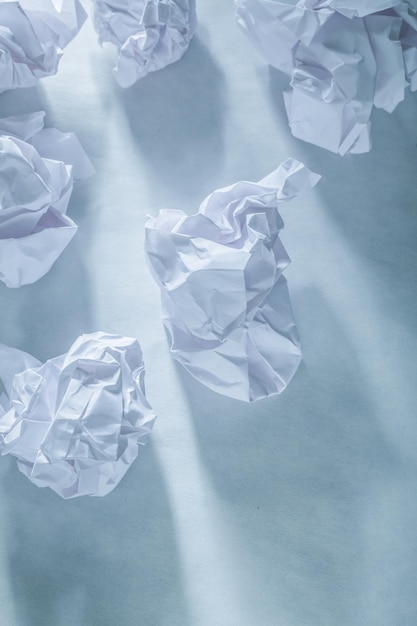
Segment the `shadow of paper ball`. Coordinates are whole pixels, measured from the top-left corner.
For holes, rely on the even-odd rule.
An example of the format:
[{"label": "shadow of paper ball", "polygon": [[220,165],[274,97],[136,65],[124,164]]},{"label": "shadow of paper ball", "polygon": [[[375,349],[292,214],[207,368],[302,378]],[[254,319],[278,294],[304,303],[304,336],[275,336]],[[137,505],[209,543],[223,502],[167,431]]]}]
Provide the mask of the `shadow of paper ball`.
[{"label": "shadow of paper ball", "polygon": [[212,58],[207,48],[198,37],[194,37],[187,52],[179,61],[161,70],[151,73],[129,89],[124,90],[114,85],[119,100],[126,115],[134,139],[144,161],[149,168],[149,174],[154,184],[155,206],[160,207],[162,201],[172,206],[181,203],[181,208],[194,211],[200,202],[212,189],[217,174],[221,172],[223,160],[223,135],[225,100],[223,74]]},{"label": "shadow of paper ball", "polygon": [[141,450],[138,458],[115,490],[103,498],[83,497],[65,501],[48,489],[39,489],[18,472],[14,459],[3,459],[2,474],[3,509],[5,513],[9,570],[19,626],[42,626],[46,624],[57,626],[104,626],[150,624],[157,626],[191,626],[185,602],[181,568],[167,490],[151,442]]},{"label": "shadow of paper ball", "polygon": [[[400,492],[398,499],[404,503],[409,496],[410,474],[406,486],[402,486],[402,460],[381,429],[361,361],[342,324],[319,291],[307,289],[293,295],[294,312],[302,339],[305,360],[284,393],[249,405],[215,394],[197,382],[178,364],[176,369],[193,417],[200,458],[207,470],[229,517],[234,523],[235,538],[242,546],[256,583],[252,582],[245,591],[254,604],[260,587],[265,600],[261,623],[268,623],[266,615],[278,615],[280,610],[291,612],[297,623],[326,624],[379,623],[366,620],[373,612],[357,602],[362,592],[358,585],[360,579],[368,594],[372,588],[381,599],[383,586],[389,581],[391,591],[383,595],[387,609],[405,616],[406,610],[399,607],[398,599],[402,586],[410,587],[409,578],[415,579],[413,553],[403,561],[403,573],[399,572],[398,552],[404,556],[413,533],[411,521],[415,513],[415,505],[404,508],[398,518],[405,534],[398,551],[392,550],[396,565],[396,574],[385,562],[379,582],[365,578],[369,567],[389,548],[395,528],[389,515],[380,519],[381,534],[377,542],[368,535],[370,521],[392,489]],[[297,603],[301,593],[308,602]],[[416,611],[415,601],[409,610]]]}]

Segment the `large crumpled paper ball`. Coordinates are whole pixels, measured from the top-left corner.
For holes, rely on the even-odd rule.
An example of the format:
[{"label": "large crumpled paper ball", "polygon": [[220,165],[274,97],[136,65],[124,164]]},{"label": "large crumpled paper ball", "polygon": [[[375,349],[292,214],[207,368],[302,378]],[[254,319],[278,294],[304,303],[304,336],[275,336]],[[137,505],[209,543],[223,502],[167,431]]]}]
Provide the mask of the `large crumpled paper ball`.
[{"label": "large crumpled paper ball", "polygon": [[55,74],[64,48],[76,35],[86,19],[86,13],[78,0],[21,0],[13,1],[0,2],[0,92],[16,88],[33,86],[39,78]]},{"label": "large crumpled paper ball", "polygon": [[114,71],[117,82],[123,87],[128,87],[151,72],[158,70],[180,59],[187,49],[197,25],[195,5],[195,0],[93,0],[94,10],[94,23],[100,43],[111,42],[118,47],[119,54]]},{"label": "large crumpled paper ball", "polygon": [[171,353],[195,378],[213,390],[234,398],[250,401],[283,391],[295,372],[301,359],[300,344],[291,309],[286,281],[282,273],[290,261],[278,235],[283,223],[277,209],[278,205],[289,200],[316,183],[320,177],[312,173],[300,162],[288,158],[279,168],[257,183],[241,182],[214,192],[203,202],[197,214],[190,216],[179,210],[163,210],[156,218],[150,217],[146,225],[146,250],[152,273],[161,289],[163,320],[169,337]]},{"label": "large crumpled paper ball", "polygon": [[0,419],[0,450],[2,455],[9,454],[17,457],[18,468],[38,487],[49,487],[65,499],[84,495],[105,496],[119,483],[138,454],[138,446],[145,444],[156,417],[145,398],[144,381],[144,365],[140,346],[136,339],[96,332],[79,337],[66,354],[52,359],[39,367],[31,367],[15,375],[9,393],[9,409]]},{"label": "large crumpled paper ball", "polygon": [[39,112],[21,116],[0,119],[0,278],[8,287],[17,287],[34,282],[46,274],[75,234],[77,226],[66,214],[73,187],[73,178],[86,178],[94,173],[93,166],[73,133],[63,133],[55,129],[43,129],[45,112]]},{"label": "large crumpled paper ball", "polygon": [[294,136],[339,154],[368,152],[371,148],[370,121],[373,106],[392,112],[404,98],[406,87],[417,90],[417,6],[410,0],[301,0],[290,3],[284,0],[235,0],[237,22],[269,64],[290,76],[290,90],[283,94],[290,127]]}]

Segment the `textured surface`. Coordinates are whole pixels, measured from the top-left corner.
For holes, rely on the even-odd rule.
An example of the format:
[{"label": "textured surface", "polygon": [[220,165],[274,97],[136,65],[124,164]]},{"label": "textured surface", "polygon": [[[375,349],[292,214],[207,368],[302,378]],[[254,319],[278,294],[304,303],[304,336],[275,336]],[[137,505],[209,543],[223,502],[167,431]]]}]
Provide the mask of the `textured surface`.
[{"label": "textured surface", "polygon": [[[129,91],[118,88],[110,74],[114,59],[102,54],[90,23],[67,48],[58,75],[44,80],[39,89],[1,95],[0,116],[46,108],[48,124],[76,133],[96,165],[97,175],[75,188],[68,213],[80,230],[49,273],[34,285],[11,290],[0,284],[0,341],[32,353],[42,361],[63,353],[79,334],[96,330],[138,337],[145,353],[147,398],[158,416],[150,441],[116,490],[104,498],[63,501],[49,490],[38,490],[17,471],[14,459],[0,458],[0,597],[3,622],[9,626],[309,626],[415,626],[417,619],[416,457],[417,441],[416,239],[417,99],[411,95],[391,115],[375,111],[372,153],[341,158],[291,137],[280,97],[283,79],[260,60],[235,25],[233,3],[222,0],[199,0],[199,30],[181,62],[148,76]],[[203,196],[237,180],[257,180],[290,155],[324,176],[315,189],[281,210],[286,225],[281,238],[292,261],[286,273],[296,322],[301,336],[304,360],[284,394],[249,406],[214,394],[200,385],[171,360],[160,317],[159,292],[144,263],[143,241],[146,213],[169,207],[193,212]]]}]

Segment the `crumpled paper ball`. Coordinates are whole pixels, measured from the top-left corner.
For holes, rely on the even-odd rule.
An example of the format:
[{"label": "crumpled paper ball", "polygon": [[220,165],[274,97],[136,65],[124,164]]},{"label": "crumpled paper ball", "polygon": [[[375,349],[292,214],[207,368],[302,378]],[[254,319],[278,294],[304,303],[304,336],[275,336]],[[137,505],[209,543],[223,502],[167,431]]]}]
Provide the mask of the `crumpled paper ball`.
[{"label": "crumpled paper ball", "polygon": [[36,84],[38,79],[56,73],[63,49],[76,35],[86,19],[86,13],[78,0],[21,0],[13,1],[0,2],[0,92],[11,89],[22,87],[30,87]]},{"label": "crumpled paper ball", "polygon": [[214,192],[203,202],[197,214],[188,216],[181,210],[162,210],[157,217],[149,217],[146,224],[146,251],[152,273],[161,290],[163,319],[169,339],[171,353],[195,378],[214,391],[240,400],[251,401],[283,391],[298,367],[301,357],[300,344],[291,309],[286,281],[282,273],[290,261],[278,235],[284,224],[277,210],[278,204],[288,201],[316,183],[320,177],[312,173],[300,162],[288,158],[279,168],[257,183],[241,182]]},{"label": "crumpled paper ball", "polygon": [[110,42],[116,45],[119,53],[114,72],[115,77],[120,86],[128,87],[151,72],[158,70],[180,59],[187,49],[197,26],[195,0],[92,0],[94,8],[94,23],[100,43]]},{"label": "crumpled paper ball", "polygon": [[77,226],[66,214],[73,187],[73,178],[83,179],[94,174],[94,169],[74,133],[61,133],[56,129],[43,129],[45,112],[0,119],[0,279],[9,287],[17,287],[34,282],[46,274],[75,234]]},{"label": "crumpled paper ball", "polygon": [[[98,332],[80,336],[66,354],[54,358],[39,366],[32,366],[15,375],[8,393],[10,409],[0,418],[0,450],[2,455],[10,454],[16,457],[19,470],[39,487],[49,487],[64,499],[85,495],[104,496],[115,488],[138,455],[138,446],[145,444],[156,417],[145,398],[144,381],[144,366],[141,349],[136,339]],[[8,349],[3,345],[3,355]]]},{"label": "crumpled paper ball", "polygon": [[405,88],[417,89],[417,7],[408,0],[300,0],[289,3],[283,0],[235,0],[237,22],[269,64],[287,74],[291,80],[291,90],[284,93],[284,101],[292,134],[296,137],[339,154],[368,152],[371,148],[370,117],[374,106],[392,112],[404,98]]}]

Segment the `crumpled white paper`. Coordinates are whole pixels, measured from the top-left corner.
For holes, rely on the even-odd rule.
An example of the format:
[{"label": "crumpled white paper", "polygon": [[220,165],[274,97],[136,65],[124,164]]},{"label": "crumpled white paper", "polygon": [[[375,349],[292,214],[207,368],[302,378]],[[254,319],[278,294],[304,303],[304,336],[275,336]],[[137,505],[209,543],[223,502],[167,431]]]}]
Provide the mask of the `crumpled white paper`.
[{"label": "crumpled white paper", "polygon": [[84,495],[105,496],[118,484],[138,455],[138,446],[145,444],[156,417],[145,398],[144,381],[144,366],[141,349],[136,339],[97,332],[79,337],[66,354],[52,359],[42,365],[29,355],[0,344],[0,373],[4,389],[0,397],[0,450],[2,455],[10,454],[16,457],[19,470],[39,487],[49,487],[63,498],[71,498]]},{"label": "crumpled white paper", "polygon": [[283,94],[291,130],[294,136],[342,155],[348,152],[359,153],[370,151],[370,117],[374,106],[392,112],[404,96],[405,87],[417,90],[417,7],[413,0],[280,0],[235,0],[237,22],[269,64],[290,75],[292,90]]},{"label": "crumpled white paper", "polygon": [[83,179],[94,174],[94,169],[74,133],[64,133],[53,128],[43,129],[45,112],[37,112],[26,115],[0,119],[0,279],[9,287],[17,287],[34,282],[46,274],[76,232],[78,226],[65,214],[73,188],[73,178]]},{"label": "crumpled white paper", "polygon": [[157,217],[149,217],[146,226],[146,250],[152,272],[161,290],[163,319],[169,337],[171,354],[198,380],[214,391],[240,400],[251,401],[283,391],[295,372],[301,359],[300,344],[291,309],[286,281],[282,273],[290,261],[278,235],[284,224],[276,208],[279,204],[290,200],[320,179],[300,162],[288,158],[281,166],[259,182],[240,182],[214,192],[205,199],[196,215],[188,216],[181,210],[162,210]]},{"label": "crumpled white paper", "polygon": [[21,0],[15,1],[8,0],[0,2],[0,92],[16,88],[33,86],[39,78],[55,74],[64,48],[74,37],[78,33],[86,18],[86,13],[78,0]]},{"label": "crumpled white paper", "polygon": [[187,49],[197,25],[195,5],[195,0],[92,0],[94,7],[94,23],[100,43],[111,42],[118,47],[119,55],[114,71],[115,78],[121,87],[128,87],[151,72],[160,69],[180,59]]}]

